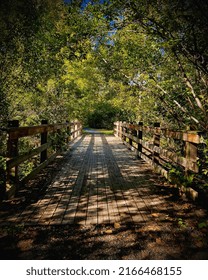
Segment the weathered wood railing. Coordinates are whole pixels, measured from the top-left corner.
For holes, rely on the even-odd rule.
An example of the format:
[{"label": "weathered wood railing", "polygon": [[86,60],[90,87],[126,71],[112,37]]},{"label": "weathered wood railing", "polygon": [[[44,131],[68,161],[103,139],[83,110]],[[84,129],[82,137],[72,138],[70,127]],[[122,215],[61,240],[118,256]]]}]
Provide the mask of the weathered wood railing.
[{"label": "weathered wood railing", "polygon": [[[185,175],[189,173],[198,173],[199,170],[197,162],[198,160],[198,144],[201,142],[199,133],[192,131],[188,131],[184,132],[180,131],[173,131],[166,129],[160,128],[159,123],[155,123],[154,127],[150,127],[144,126],[142,122],[140,122],[137,124],[122,122],[114,122],[114,132],[115,136],[120,137],[125,145],[127,145],[130,149],[134,150],[139,157],[152,164],[156,172],[160,173],[169,179],[170,174],[170,170],[175,167],[179,167],[183,171]],[[175,142],[175,147],[180,147],[179,152],[175,152],[173,148],[172,151],[170,141]],[[146,135],[151,135],[151,137],[146,137]]]},{"label": "weathered wood railing", "polygon": [[[9,121],[8,128],[3,129],[7,134],[7,144],[6,167],[6,182],[5,186],[0,186],[5,188],[3,192],[1,189],[1,199],[6,198],[14,194],[18,186],[25,183],[29,180],[36,176],[40,170],[47,166],[51,161],[55,159],[57,155],[61,152],[63,145],[67,145],[71,141],[81,135],[82,131],[82,126],[80,122],[70,122],[55,124],[50,124],[45,120],[41,121],[41,125],[35,126],[19,127],[19,122],[15,120],[16,121]],[[18,170],[20,165],[27,161],[31,160],[36,156],[36,166],[26,176],[19,178],[19,174]],[[25,137],[35,137],[32,149],[29,150],[23,153],[19,153],[20,140]],[[56,142],[52,141],[50,136],[56,137]],[[50,148],[50,154],[48,151]]]}]

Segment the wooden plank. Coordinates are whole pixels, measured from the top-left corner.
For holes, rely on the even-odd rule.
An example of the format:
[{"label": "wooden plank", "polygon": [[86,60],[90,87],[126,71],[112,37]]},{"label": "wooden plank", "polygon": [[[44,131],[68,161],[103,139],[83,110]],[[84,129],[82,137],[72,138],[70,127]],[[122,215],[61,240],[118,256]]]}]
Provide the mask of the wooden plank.
[{"label": "wooden plank", "polygon": [[143,126],[142,124],[140,125],[134,124],[122,123],[121,125],[122,127],[127,128],[131,130],[133,130],[142,131],[147,133],[148,132],[154,133],[156,131],[158,134],[160,131],[161,130],[157,128],[155,131],[155,128],[147,126]]},{"label": "wooden plank", "polygon": [[171,163],[175,165],[179,165],[183,167],[196,173],[198,172],[199,168],[197,162],[197,156],[191,158],[191,157],[186,158],[181,156],[179,156],[172,152],[162,148],[154,146],[154,148],[153,148],[159,155],[158,159]]},{"label": "wooden plank", "polygon": [[31,136],[41,133],[50,132],[55,131],[62,128],[67,127],[70,125],[65,123],[63,124],[58,124],[50,125],[45,124],[45,125],[33,126],[14,128],[8,128],[7,131],[9,134],[11,140],[20,138],[24,137]]},{"label": "wooden plank", "polygon": [[[18,139],[12,139],[10,135],[11,134],[9,134],[7,142],[7,156],[10,158],[17,157],[19,153],[18,146]],[[18,171],[18,166],[14,166],[16,167],[8,169],[6,171],[6,180],[9,185],[10,185],[10,178],[12,177],[14,178],[13,182],[14,182],[17,184],[19,182]],[[13,129],[11,128],[18,129],[19,127],[19,122],[18,120],[8,121],[8,129]]]},{"label": "wooden plank", "polygon": [[181,140],[193,143],[199,144],[200,142],[200,138],[199,134],[192,132],[185,132],[175,131],[171,131],[166,129],[162,131],[163,136],[170,138]]},{"label": "wooden plank", "polygon": [[189,142],[197,144],[200,143],[200,135],[197,133],[199,132],[189,131],[183,132],[185,131],[174,131],[162,128],[156,128],[144,126],[138,126],[140,125],[125,123],[121,123],[121,126],[132,130],[140,130],[147,133],[148,132],[156,133],[161,134],[165,137]]},{"label": "wooden plank", "polygon": [[82,129],[79,128],[75,130],[73,130],[72,129],[71,134],[75,134],[75,133],[80,131]]},{"label": "wooden plank", "polygon": [[[178,156],[172,152],[170,152],[157,146],[150,142],[142,141],[133,135],[129,133],[125,132],[121,133],[127,138],[132,140],[128,142],[124,141],[128,148],[134,150],[134,149],[131,145],[132,141],[139,144],[140,142],[142,145],[142,147],[151,153],[156,153],[158,154],[157,158],[163,160],[167,162],[171,162],[175,164],[178,164],[183,167],[187,169],[197,173],[198,172],[197,157],[194,158],[193,156],[189,158],[182,157]],[[199,143],[200,142],[200,138],[198,134],[192,133],[177,132],[169,131],[165,130],[166,135],[170,135],[187,143],[192,143],[188,145],[195,145],[195,143]],[[154,128],[154,131],[157,136],[161,132],[161,128]],[[124,124],[123,127],[130,127],[133,125]],[[150,130],[146,128],[145,128],[144,130]],[[135,124],[133,127],[136,128]]]},{"label": "wooden plank", "polygon": [[29,174],[21,180],[21,184],[22,183],[24,184],[25,183],[29,180],[33,178],[44,168],[52,161],[54,160],[59,153],[60,152],[56,152],[45,161],[42,163]]},{"label": "wooden plank", "polygon": [[[46,159],[47,161],[48,153],[47,149],[45,149],[41,152],[40,157],[40,162],[43,163]],[[47,143],[48,141],[48,132],[43,132],[45,133],[41,133],[41,145],[43,145]],[[47,120],[42,120],[41,123],[42,125],[46,124],[47,126],[48,122]]]},{"label": "wooden plank", "polygon": [[195,170],[199,168],[196,168],[195,163],[197,166],[197,158],[191,160],[187,160],[185,157],[179,156],[172,152],[167,150],[160,147],[154,147],[154,151],[155,150],[159,153],[161,158],[167,161],[170,161],[176,164],[178,164],[184,167],[187,167],[188,162],[191,162],[192,162],[191,166],[190,163],[188,164],[190,165],[191,169],[191,171],[193,167],[193,171],[197,171]]},{"label": "wooden plank", "polygon": [[29,159],[34,156],[38,154],[42,151],[48,148],[49,147],[49,143],[47,143],[29,152],[19,156],[11,159],[7,161],[7,169],[9,169],[15,166],[17,166],[28,159]]},{"label": "wooden plank", "polygon": [[[150,155],[150,157],[153,150],[153,149],[161,154],[159,156],[158,160],[159,159],[164,160],[164,161],[179,165],[192,171],[197,173],[199,169],[197,163],[197,157],[196,160],[187,159],[184,157],[177,156],[177,155],[172,152],[166,150],[159,147],[153,146],[153,144],[143,141],[142,140],[143,146],[143,153],[145,154],[144,148],[148,153],[149,151]],[[125,144],[129,149],[134,150],[136,149],[128,144],[130,143],[125,142]],[[137,155],[140,156],[141,152]],[[149,163],[149,160],[148,161]]]}]

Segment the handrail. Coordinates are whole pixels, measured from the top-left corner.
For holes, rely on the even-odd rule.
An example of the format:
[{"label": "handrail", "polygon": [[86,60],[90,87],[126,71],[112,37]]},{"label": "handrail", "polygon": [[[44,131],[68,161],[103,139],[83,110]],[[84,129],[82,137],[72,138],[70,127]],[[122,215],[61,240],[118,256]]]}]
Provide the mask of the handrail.
[{"label": "handrail", "polygon": [[[5,174],[6,181],[1,187],[5,190],[0,192],[1,196],[0,199],[7,198],[14,194],[18,188],[19,184],[25,184],[29,180],[33,178],[45,167],[60,153],[62,148],[62,144],[68,145],[67,144],[82,134],[82,127],[81,123],[77,121],[73,122],[69,122],[53,124],[48,124],[47,121],[43,120],[41,125],[33,126],[19,127],[19,122],[15,120],[16,121],[10,121],[7,128],[0,129],[7,133],[7,144],[6,167]],[[39,162],[35,168],[28,174],[24,177],[20,179],[18,170],[20,165],[21,164],[28,160],[31,161],[33,157],[39,155],[40,159]],[[40,136],[38,142],[38,148],[36,143],[33,148],[25,152],[26,153],[19,154],[19,139],[26,137],[32,137],[33,136]],[[59,140],[62,136],[64,139],[64,143],[60,143],[60,141],[57,142],[55,149],[52,149],[52,144],[50,140],[50,133],[53,133],[53,135],[57,135]],[[48,155],[48,150],[50,147],[52,150],[52,154]]]},{"label": "handrail", "polygon": [[[159,123],[155,123],[153,127],[144,126],[142,122],[135,124],[124,122],[120,122],[118,121],[114,123],[114,134],[122,139],[124,144],[128,146],[128,148],[134,150],[139,157],[152,164],[155,170],[162,174],[167,178],[169,177],[170,166],[177,166],[181,167],[184,171],[184,173],[190,172],[197,173],[199,172],[199,168],[197,163],[198,159],[198,146],[201,142],[200,132],[195,131],[173,131],[168,129],[164,129],[159,127]],[[181,142],[183,146],[183,152],[179,155],[171,151],[166,148],[162,147],[161,142],[162,137],[166,139],[167,143],[170,138]],[[152,138],[147,140],[144,139],[144,135],[149,133],[152,135]]]}]

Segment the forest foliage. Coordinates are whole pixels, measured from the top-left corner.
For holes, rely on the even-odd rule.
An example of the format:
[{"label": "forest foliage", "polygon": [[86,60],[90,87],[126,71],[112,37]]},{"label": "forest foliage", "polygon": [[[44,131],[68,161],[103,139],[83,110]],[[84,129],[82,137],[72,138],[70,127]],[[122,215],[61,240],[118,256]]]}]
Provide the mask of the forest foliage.
[{"label": "forest foliage", "polygon": [[[91,1],[84,7],[81,1],[71,1],[67,5],[61,0],[50,1],[46,0],[17,0],[1,1],[0,8],[0,72],[0,105],[1,109],[0,126],[5,126],[8,120],[19,119],[22,125],[33,124],[39,124],[41,119],[48,119],[52,122],[59,122],[77,118],[88,124],[93,118],[97,120],[102,119],[101,114],[108,116],[110,124],[115,119],[134,121],[142,120],[147,123],[159,121],[165,126],[183,129],[189,126],[193,129],[207,131],[208,127],[208,110],[207,88],[208,39],[207,35],[208,21],[208,3],[204,0],[197,1],[192,0],[172,1],[121,0],[105,1]],[[97,126],[106,126],[102,123]]]},{"label": "forest foliage", "polygon": [[[114,120],[137,121],[143,121],[146,125],[159,121],[163,127],[183,130],[189,129],[203,132],[205,136],[201,162],[203,173],[208,175],[208,159],[206,139],[208,124],[208,2],[204,0],[148,0],[118,0],[90,1],[84,6],[81,0],[70,0],[67,4],[62,0],[9,0],[0,2],[0,127],[6,127],[9,120],[19,120],[21,126],[39,124],[44,119],[52,123],[63,122],[78,119],[85,125],[100,128],[112,128]],[[0,129],[0,170],[5,164],[5,137]]]}]

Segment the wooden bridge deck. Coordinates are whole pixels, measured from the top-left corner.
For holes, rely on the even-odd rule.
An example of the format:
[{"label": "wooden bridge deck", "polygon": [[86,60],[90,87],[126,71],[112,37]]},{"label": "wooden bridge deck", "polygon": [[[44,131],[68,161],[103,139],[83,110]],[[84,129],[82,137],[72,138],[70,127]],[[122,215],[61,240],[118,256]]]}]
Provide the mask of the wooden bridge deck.
[{"label": "wooden bridge deck", "polygon": [[90,134],[81,136],[74,142],[68,155],[66,163],[49,186],[45,194],[36,202],[27,206],[24,210],[9,217],[0,216],[0,224],[14,222],[34,225],[75,224],[85,225],[113,223],[124,223],[129,222],[140,223],[151,219],[158,206],[165,211],[167,203],[165,203],[166,195],[159,196],[155,190],[160,184],[160,179],[157,175],[153,174],[149,165],[142,160],[136,159],[132,152],[125,147],[117,137],[100,134]]}]

